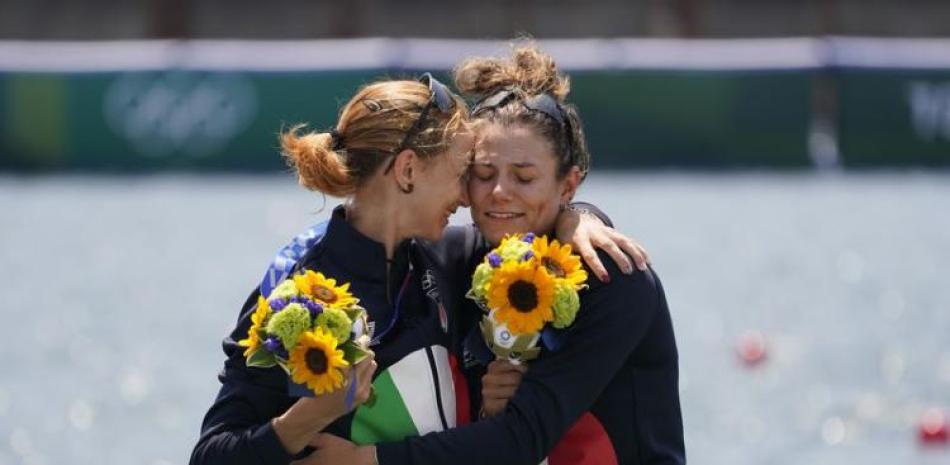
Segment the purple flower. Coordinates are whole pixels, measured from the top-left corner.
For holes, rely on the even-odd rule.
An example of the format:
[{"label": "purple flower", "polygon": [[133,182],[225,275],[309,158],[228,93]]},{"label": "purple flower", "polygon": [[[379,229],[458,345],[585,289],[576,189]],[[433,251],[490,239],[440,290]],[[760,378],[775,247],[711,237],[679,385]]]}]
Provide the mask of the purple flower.
[{"label": "purple flower", "polygon": [[273,336],[267,338],[264,342],[264,346],[269,352],[274,353],[283,348],[282,344],[278,338]]},{"label": "purple flower", "polygon": [[281,311],[288,305],[288,301],[282,298],[278,298],[269,302],[270,307],[274,313]]},{"label": "purple flower", "polygon": [[488,260],[491,267],[496,268],[500,266],[502,262],[502,258],[495,252],[493,252],[488,255]]},{"label": "purple flower", "polygon": [[534,257],[534,255],[533,251],[529,251],[525,253],[523,257],[523,261],[527,261]]},{"label": "purple flower", "polygon": [[264,345],[265,349],[279,357],[285,359],[289,358],[289,354],[278,337],[272,336],[264,340]]},{"label": "purple flower", "polygon": [[534,233],[529,232],[524,236],[522,240],[527,243],[531,243],[534,241],[535,237]]},{"label": "purple flower", "polygon": [[305,307],[309,310],[311,317],[315,317],[323,312],[323,306],[320,304],[311,300],[307,299],[303,303]]}]

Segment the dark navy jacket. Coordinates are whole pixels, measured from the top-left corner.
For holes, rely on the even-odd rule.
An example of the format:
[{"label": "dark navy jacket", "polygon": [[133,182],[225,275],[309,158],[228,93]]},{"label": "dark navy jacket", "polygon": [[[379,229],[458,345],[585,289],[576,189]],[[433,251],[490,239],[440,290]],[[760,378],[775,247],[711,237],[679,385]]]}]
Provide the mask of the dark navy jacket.
[{"label": "dark navy jacket", "polygon": [[[581,309],[573,326],[563,336],[558,350],[546,350],[538,360],[532,361],[519,389],[504,412],[492,418],[450,429],[436,428],[431,433],[395,441],[377,442],[379,464],[537,464],[547,456],[550,464],[671,464],[686,463],[678,391],[678,360],[671,319],[660,281],[652,271],[623,275],[608,256],[600,254],[612,278],[608,285],[591,276],[589,289],[581,293]],[[266,375],[244,367],[240,349],[234,341],[246,334],[253,293],[232,336],[224,342],[229,358],[221,377],[224,387],[205,419],[201,437],[192,457],[192,464],[281,464],[290,461],[269,425],[269,419],[282,414],[294,400],[286,395],[286,378],[280,370]],[[470,286],[471,272],[489,248],[473,227],[450,227],[444,239],[436,244],[413,243],[404,245],[408,256],[423,260],[435,270],[442,289],[441,298],[451,318],[445,338],[435,332],[417,335],[424,340],[406,341],[407,347],[377,352],[381,372],[396,358],[434,343],[460,355],[462,340],[481,316],[476,306],[462,296]],[[324,252],[312,253],[321,270],[354,283],[354,293],[363,300],[384,288],[383,269],[380,245],[366,239],[341,241],[329,234],[320,245]],[[468,356],[468,377],[472,399],[469,411],[477,411],[479,404],[477,383],[482,367]],[[335,423],[327,431],[353,439],[348,429],[353,423],[352,414]],[[432,305],[423,305],[422,321],[436,322]],[[355,286],[362,278],[377,283],[365,289]],[[416,299],[426,300],[420,281]],[[461,422],[466,405],[461,404],[457,416]],[[370,317],[386,321],[386,313],[374,315]],[[327,263],[334,263],[340,269],[327,269]],[[394,269],[408,269],[406,263]],[[391,283],[399,281],[398,271]]]},{"label": "dark navy jacket", "polygon": [[[465,420],[470,409],[468,398],[462,393],[456,398],[456,384],[464,388],[465,382],[454,366],[452,354],[457,350],[457,323],[442,303],[446,300],[457,300],[446,286],[442,286],[441,267],[427,248],[411,240],[399,245],[388,272],[385,252],[382,245],[364,236],[345,221],[343,208],[334,211],[321,240],[303,256],[296,266],[321,272],[339,282],[350,282],[350,290],[367,312],[377,335],[393,325],[374,349],[378,366],[375,376],[378,409],[360,408],[331,424],[325,431],[359,442],[376,442],[447,429]],[[192,465],[288,464],[293,458],[284,450],[269,421],[284,413],[297,399],[288,393],[288,376],[278,367],[264,369],[247,367],[238,340],[245,339],[258,296],[256,289],[244,305],[236,327],[223,344],[227,359],[219,378],[222,384],[219,394],[204,418],[201,435],[191,457]],[[395,404],[404,415],[391,415]]]}]

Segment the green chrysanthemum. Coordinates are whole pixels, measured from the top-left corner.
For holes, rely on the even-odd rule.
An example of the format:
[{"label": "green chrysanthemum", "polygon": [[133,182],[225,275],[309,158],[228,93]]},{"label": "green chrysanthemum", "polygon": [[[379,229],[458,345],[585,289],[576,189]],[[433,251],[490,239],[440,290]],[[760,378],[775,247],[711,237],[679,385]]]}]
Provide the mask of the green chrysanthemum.
[{"label": "green chrysanthemum", "polygon": [[295,283],[292,279],[287,279],[280,283],[277,287],[273,289],[268,297],[269,300],[278,299],[288,299],[299,295],[299,292]]},{"label": "green chrysanthemum", "polygon": [[486,288],[490,280],[493,270],[490,264],[483,262],[476,267],[472,280],[472,296],[480,300],[484,300],[487,290]]},{"label": "green chrysanthemum", "polygon": [[560,282],[556,284],[553,304],[554,320],[552,323],[555,328],[564,328],[573,323],[580,305],[578,293],[570,283]]},{"label": "green chrysanthemum", "polygon": [[329,333],[340,343],[349,339],[353,323],[343,310],[330,307],[325,307],[323,311],[316,319],[315,326],[324,328]]},{"label": "green chrysanthemum", "polygon": [[523,259],[526,253],[532,251],[532,245],[525,242],[516,236],[510,236],[502,241],[497,250],[499,254],[504,261],[519,261]]},{"label": "green chrysanthemum", "polygon": [[268,322],[266,328],[267,333],[273,334],[280,338],[285,348],[289,351],[295,346],[301,334],[310,329],[311,322],[309,310],[297,303],[291,303],[278,312],[273,315]]}]

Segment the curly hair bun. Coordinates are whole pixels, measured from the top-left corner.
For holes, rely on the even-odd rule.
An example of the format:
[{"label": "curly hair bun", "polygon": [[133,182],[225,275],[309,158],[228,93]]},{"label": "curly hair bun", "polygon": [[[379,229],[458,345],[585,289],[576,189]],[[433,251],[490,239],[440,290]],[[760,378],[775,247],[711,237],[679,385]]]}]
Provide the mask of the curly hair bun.
[{"label": "curly hair bun", "polygon": [[562,104],[570,91],[570,81],[568,77],[560,73],[553,58],[539,49],[534,43],[515,46],[510,57],[501,58],[493,57],[478,57],[467,59],[457,66],[454,72],[456,87],[465,95],[485,96],[506,87],[512,86],[520,88],[528,95],[547,93],[553,95]]}]

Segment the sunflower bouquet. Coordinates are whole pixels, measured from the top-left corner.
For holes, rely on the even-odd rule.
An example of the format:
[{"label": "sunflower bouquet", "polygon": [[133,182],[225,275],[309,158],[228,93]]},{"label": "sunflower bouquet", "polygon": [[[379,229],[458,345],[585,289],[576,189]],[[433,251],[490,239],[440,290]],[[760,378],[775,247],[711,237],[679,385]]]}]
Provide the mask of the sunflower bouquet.
[{"label": "sunflower bouquet", "polygon": [[570,245],[560,245],[557,240],[550,241],[545,237],[529,233],[506,236],[496,248],[492,250],[476,268],[468,296],[487,312],[480,325],[484,339],[496,356],[518,363],[536,358],[540,352],[538,345],[542,330],[548,327],[562,329],[572,325],[580,306],[578,291],[586,286],[587,274],[582,267],[579,257],[572,253]]},{"label": "sunflower bouquet", "polygon": [[255,311],[251,316],[251,325],[246,338],[237,343],[243,347],[247,365],[251,367],[268,368],[278,365],[287,373],[295,384],[291,386],[293,393],[301,395],[320,395],[333,392],[346,385],[345,376],[347,369],[363,360],[369,353],[370,337],[367,331],[367,314],[349,290],[349,283],[338,285],[336,281],[318,272],[306,270],[285,280],[272,290],[267,297],[259,297]]}]

